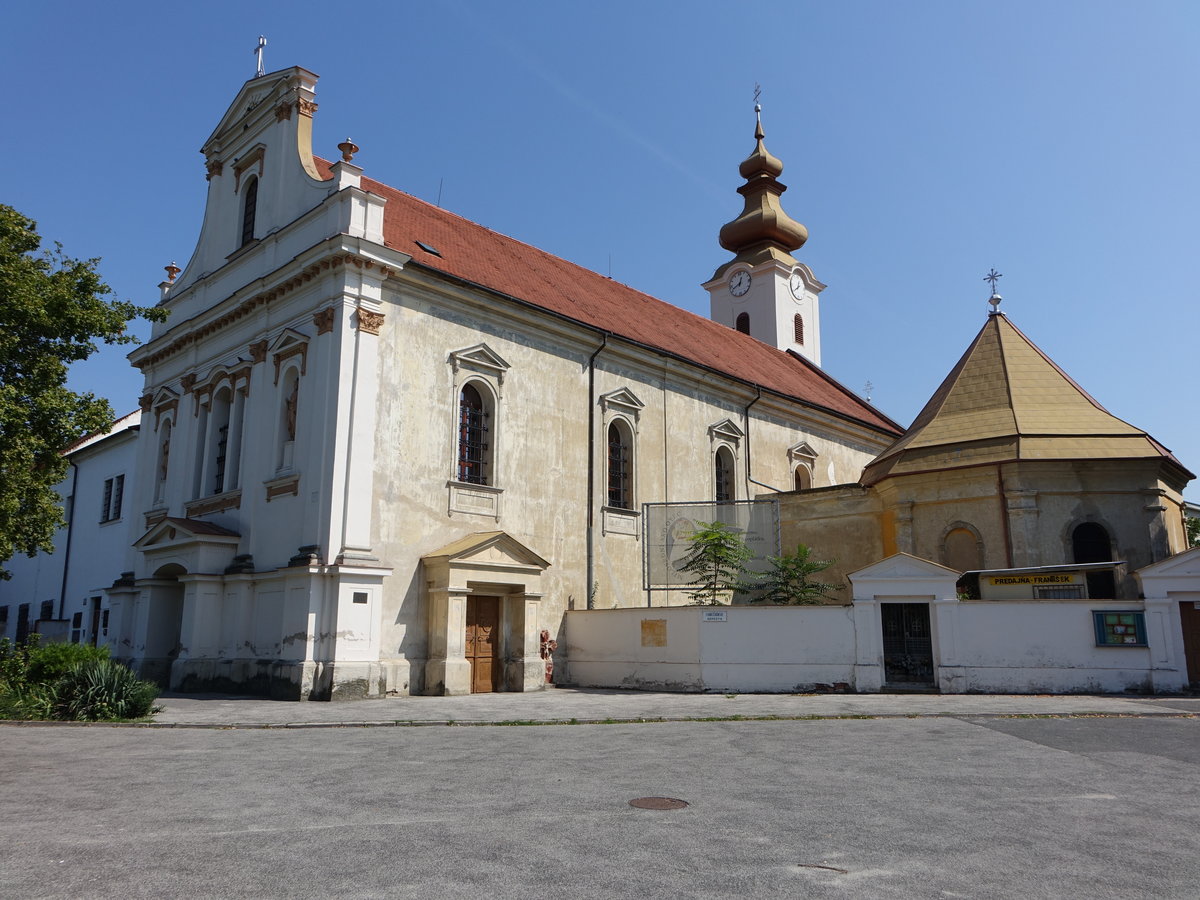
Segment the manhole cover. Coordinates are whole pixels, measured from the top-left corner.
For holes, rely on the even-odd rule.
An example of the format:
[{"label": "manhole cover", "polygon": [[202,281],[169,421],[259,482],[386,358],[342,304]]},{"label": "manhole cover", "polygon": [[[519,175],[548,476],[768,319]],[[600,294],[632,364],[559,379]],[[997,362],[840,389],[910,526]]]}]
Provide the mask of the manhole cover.
[{"label": "manhole cover", "polygon": [[671,810],[684,808],[689,805],[687,801],[673,798],[661,797],[644,797],[629,801],[630,805],[636,808],[658,810]]}]

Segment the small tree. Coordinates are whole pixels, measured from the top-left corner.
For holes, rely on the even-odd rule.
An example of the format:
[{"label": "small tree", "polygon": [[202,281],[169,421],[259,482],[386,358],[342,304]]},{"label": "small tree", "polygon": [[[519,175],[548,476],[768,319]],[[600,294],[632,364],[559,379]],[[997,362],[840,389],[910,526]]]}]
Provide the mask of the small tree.
[{"label": "small tree", "polygon": [[832,566],[836,560],[816,560],[811,558],[811,548],[799,543],[795,552],[767,558],[771,569],[759,577],[761,591],[752,601],[788,605],[817,604],[826,599],[836,599],[832,593],[845,589],[845,585],[814,580],[814,576]]},{"label": "small tree", "polygon": [[754,556],[739,532],[722,522],[716,521],[709,523],[698,523],[690,538],[691,548],[680,564],[680,570],[697,576],[695,583],[696,588],[687,594],[695,605],[721,605],[732,593],[747,589],[747,574],[745,562]]},{"label": "small tree", "polygon": [[1200,518],[1189,517],[1185,519],[1185,527],[1188,546],[1191,547],[1200,546]]},{"label": "small tree", "polygon": [[[0,563],[19,552],[33,557],[38,551],[51,551],[54,532],[62,523],[61,500],[53,487],[65,477],[68,465],[60,451],[77,439],[110,426],[113,418],[108,402],[89,393],[76,393],[66,388],[67,366],[90,356],[97,348],[97,341],[116,344],[134,341],[126,325],[138,316],[161,322],[167,311],[107,298],[113,293],[96,272],[97,261],[69,258],[58,244],[53,251],[38,252],[41,244],[35,223],[8,206],[0,205]],[[10,577],[0,566],[0,578]]]}]

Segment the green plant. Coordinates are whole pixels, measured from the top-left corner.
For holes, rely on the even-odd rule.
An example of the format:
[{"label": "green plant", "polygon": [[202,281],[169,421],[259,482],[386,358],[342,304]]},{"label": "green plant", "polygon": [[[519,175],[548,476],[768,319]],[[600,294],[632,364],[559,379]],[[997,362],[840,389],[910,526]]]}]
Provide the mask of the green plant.
[{"label": "green plant", "polygon": [[748,589],[748,575],[745,563],[754,556],[739,531],[719,521],[698,524],[690,537],[690,549],[678,568],[682,571],[696,576],[695,589],[687,593],[695,605],[721,605],[731,594]]},{"label": "green plant", "polygon": [[83,661],[72,667],[57,683],[54,710],[54,718],[88,721],[143,718],[155,711],[154,702],[158,695],[158,685],[140,679],[125,666],[110,659]]},{"label": "green plant", "polygon": [[1200,518],[1189,517],[1185,519],[1185,527],[1188,546],[1191,547],[1200,546]]},{"label": "green plant", "polygon": [[29,680],[34,683],[50,685],[59,680],[76,665],[84,662],[107,660],[109,655],[108,647],[94,647],[88,644],[56,643],[34,645],[29,649],[27,671]]},{"label": "green plant", "polygon": [[769,570],[759,577],[761,592],[752,601],[788,605],[818,604],[827,599],[836,599],[832,594],[845,589],[844,584],[819,581],[814,577],[834,564],[835,560],[817,560],[811,558],[811,548],[804,544],[799,544],[794,552],[776,557],[768,557]]}]

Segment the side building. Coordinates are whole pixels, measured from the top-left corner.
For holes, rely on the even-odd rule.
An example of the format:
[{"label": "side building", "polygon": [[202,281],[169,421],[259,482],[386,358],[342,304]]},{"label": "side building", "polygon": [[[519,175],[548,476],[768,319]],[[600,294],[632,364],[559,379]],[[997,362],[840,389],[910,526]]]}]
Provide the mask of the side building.
[{"label": "side building", "polygon": [[56,488],[63,502],[63,517],[66,523],[55,535],[53,553],[14,557],[4,563],[13,577],[0,584],[0,636],[21,642],[31,633],[41,633],[45,639],[102,644],[108,641],[110,614],[105,592],[111,584],[114,562],[124,559],[133,538],[130,525],[135,521],[128,493],[134,478],[134,468],[141,418],[140,410],[119,418],[109,430],[83,438],[63,452],[70,464],[68,477]]}]

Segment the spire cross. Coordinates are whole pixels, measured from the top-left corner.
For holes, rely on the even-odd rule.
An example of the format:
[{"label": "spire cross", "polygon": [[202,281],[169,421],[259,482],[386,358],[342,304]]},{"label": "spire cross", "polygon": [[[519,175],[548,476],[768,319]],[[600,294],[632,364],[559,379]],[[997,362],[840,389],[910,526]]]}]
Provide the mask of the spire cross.
[{"label": "spire cross", "polygon": [[264,35],[259,35],[258,42],[256,47],[253,53],[257,56],[256,77],[262,77],[265,73],[263,56],[263,52],[267,42]]},{"label": "spire cross", "polygon": [[759,101],[761,94],[761,88],[759,84],[755,82],[754,93],[754,104],[756,113],[761,112],[761,105]]},{"label": "spire cross", "polygon": [[999,273],[992,267],[987,275],[982,279],[990,283],[993,293],[996,293],[996,283],[999,278],[1003,277],[1001,273]]}]

